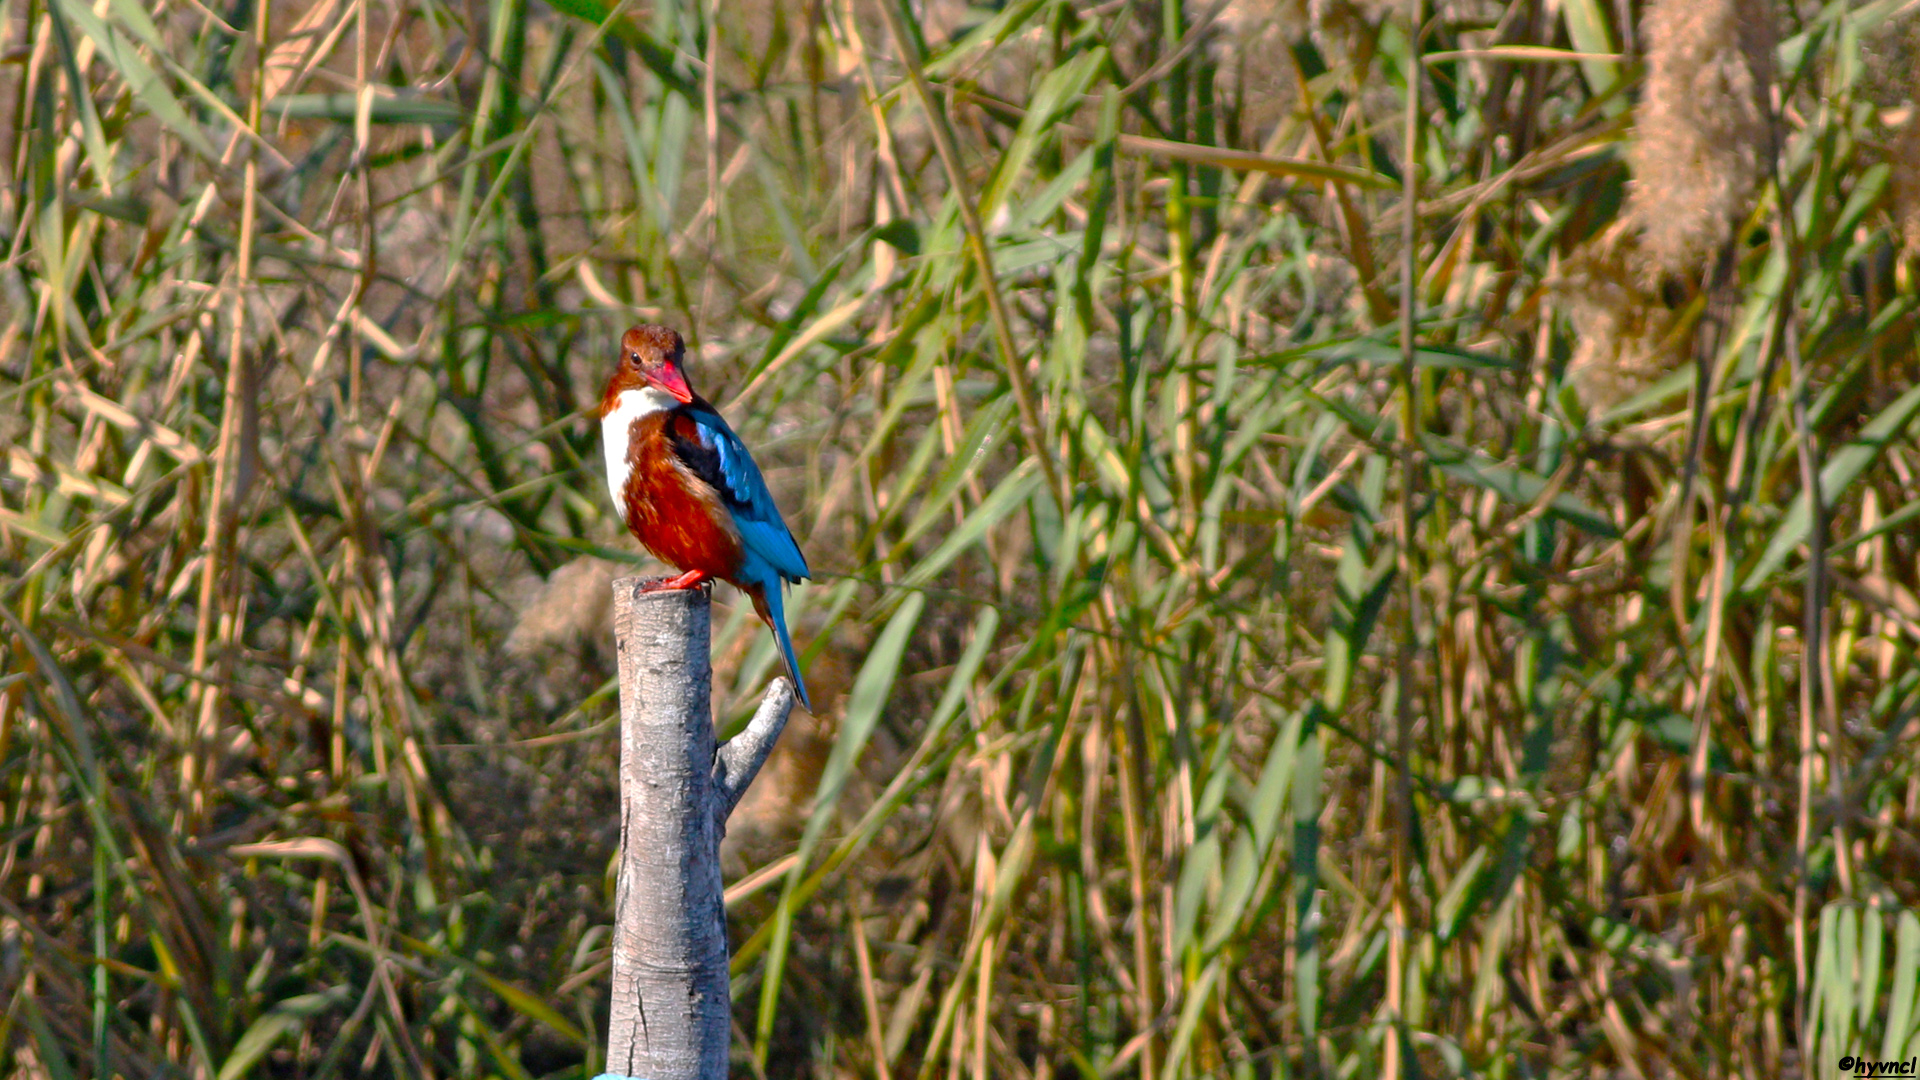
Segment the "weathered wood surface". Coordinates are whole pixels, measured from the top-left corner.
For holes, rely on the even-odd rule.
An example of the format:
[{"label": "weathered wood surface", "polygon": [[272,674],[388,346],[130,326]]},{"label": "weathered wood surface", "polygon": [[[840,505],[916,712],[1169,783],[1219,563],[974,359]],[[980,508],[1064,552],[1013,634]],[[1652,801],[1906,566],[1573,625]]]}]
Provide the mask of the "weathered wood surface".
[{"label": "weathered wood surface", "polygon": [[606,1071],[643,1080],[722,1080],[727,1076],[730,1036],[729,963],[719,851],[725,820],[768,755],[795,702],[788,680],[776,677],[746,731],[716,749],[711,708],[710,601],[705,590],[640,591],[643,578],[615,580],[614,622],[619,671],[621,731],[621,858],[617,886],[612,965],[612,996]]}]

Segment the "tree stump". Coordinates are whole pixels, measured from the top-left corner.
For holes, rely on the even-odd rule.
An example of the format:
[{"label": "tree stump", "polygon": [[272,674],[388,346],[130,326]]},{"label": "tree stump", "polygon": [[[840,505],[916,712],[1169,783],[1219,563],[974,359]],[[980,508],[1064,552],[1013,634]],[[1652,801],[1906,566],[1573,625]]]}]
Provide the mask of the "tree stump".
[{"label": "tree stump", "polygon": [[620,697],[621,850],[612,949],[612,997],[606,1060],[607,1074],[645,1080],[725,1080],[731,1036],[729,962],[719,850],[725,821],[771,750],[795,702],[791,683],[776,677],[745,732],[716,749],[711,708],[710,599],[705,589],[642,591],[644,579],[624,578],[612,583]]}]

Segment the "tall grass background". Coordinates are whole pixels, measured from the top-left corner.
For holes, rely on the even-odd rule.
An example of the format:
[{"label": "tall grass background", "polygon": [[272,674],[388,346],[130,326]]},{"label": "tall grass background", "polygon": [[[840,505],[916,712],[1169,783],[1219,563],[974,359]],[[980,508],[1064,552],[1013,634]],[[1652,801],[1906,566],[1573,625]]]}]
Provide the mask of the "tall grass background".
[{"label": "tall grass background", "polygon": [[[1920,498],[1914,259],[1920,240],[1919,38],[1905,0],[1371,3],[863,0],[278,0],[0,0],[0,1071],[31,1078],[591,1077],[602,1063],[616,754],[606,581],[643,568],[606,500],[591,409],[625,326],[660,320],[689,336],[693,379],[752,443],[819,577],[792,601],[820,716],[797,726],[729,836],[737,1075],[783,1077],[1792,1076],[1919,1052]],[[738,725],[777,665],[763,631],[736,605],[717,616],[718,722]]]}]

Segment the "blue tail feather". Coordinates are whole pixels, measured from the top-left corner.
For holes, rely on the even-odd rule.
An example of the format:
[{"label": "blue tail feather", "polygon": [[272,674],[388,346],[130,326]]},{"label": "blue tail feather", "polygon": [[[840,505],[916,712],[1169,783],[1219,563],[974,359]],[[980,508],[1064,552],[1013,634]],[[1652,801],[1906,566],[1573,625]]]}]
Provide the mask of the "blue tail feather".
[{"label": "blue tail feather", "polygon": [[811,713],[810,700],[798,666],[798,662],[784,616],[783,585],[776,576],[771,587],[755,587],[748,591],[759,614],[772,630],[782,654],[783,660],[801,706]]}]

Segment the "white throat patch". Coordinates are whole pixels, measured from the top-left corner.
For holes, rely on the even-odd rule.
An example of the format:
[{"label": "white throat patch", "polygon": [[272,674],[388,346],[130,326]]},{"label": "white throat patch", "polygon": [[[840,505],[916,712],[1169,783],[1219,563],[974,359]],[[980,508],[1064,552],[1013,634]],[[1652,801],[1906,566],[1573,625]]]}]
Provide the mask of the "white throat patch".
[{"label": "white throat patch", "polygon": [[672,396],[652,386],[620,392],[615,408],[602,419],[603,445],[609,489],[617,513],[624,524],[626,511],[623,494],[631,469],[628,460],[629,441],[633,425],[638,420],[652,413],[673,408],[679,404]]}]

